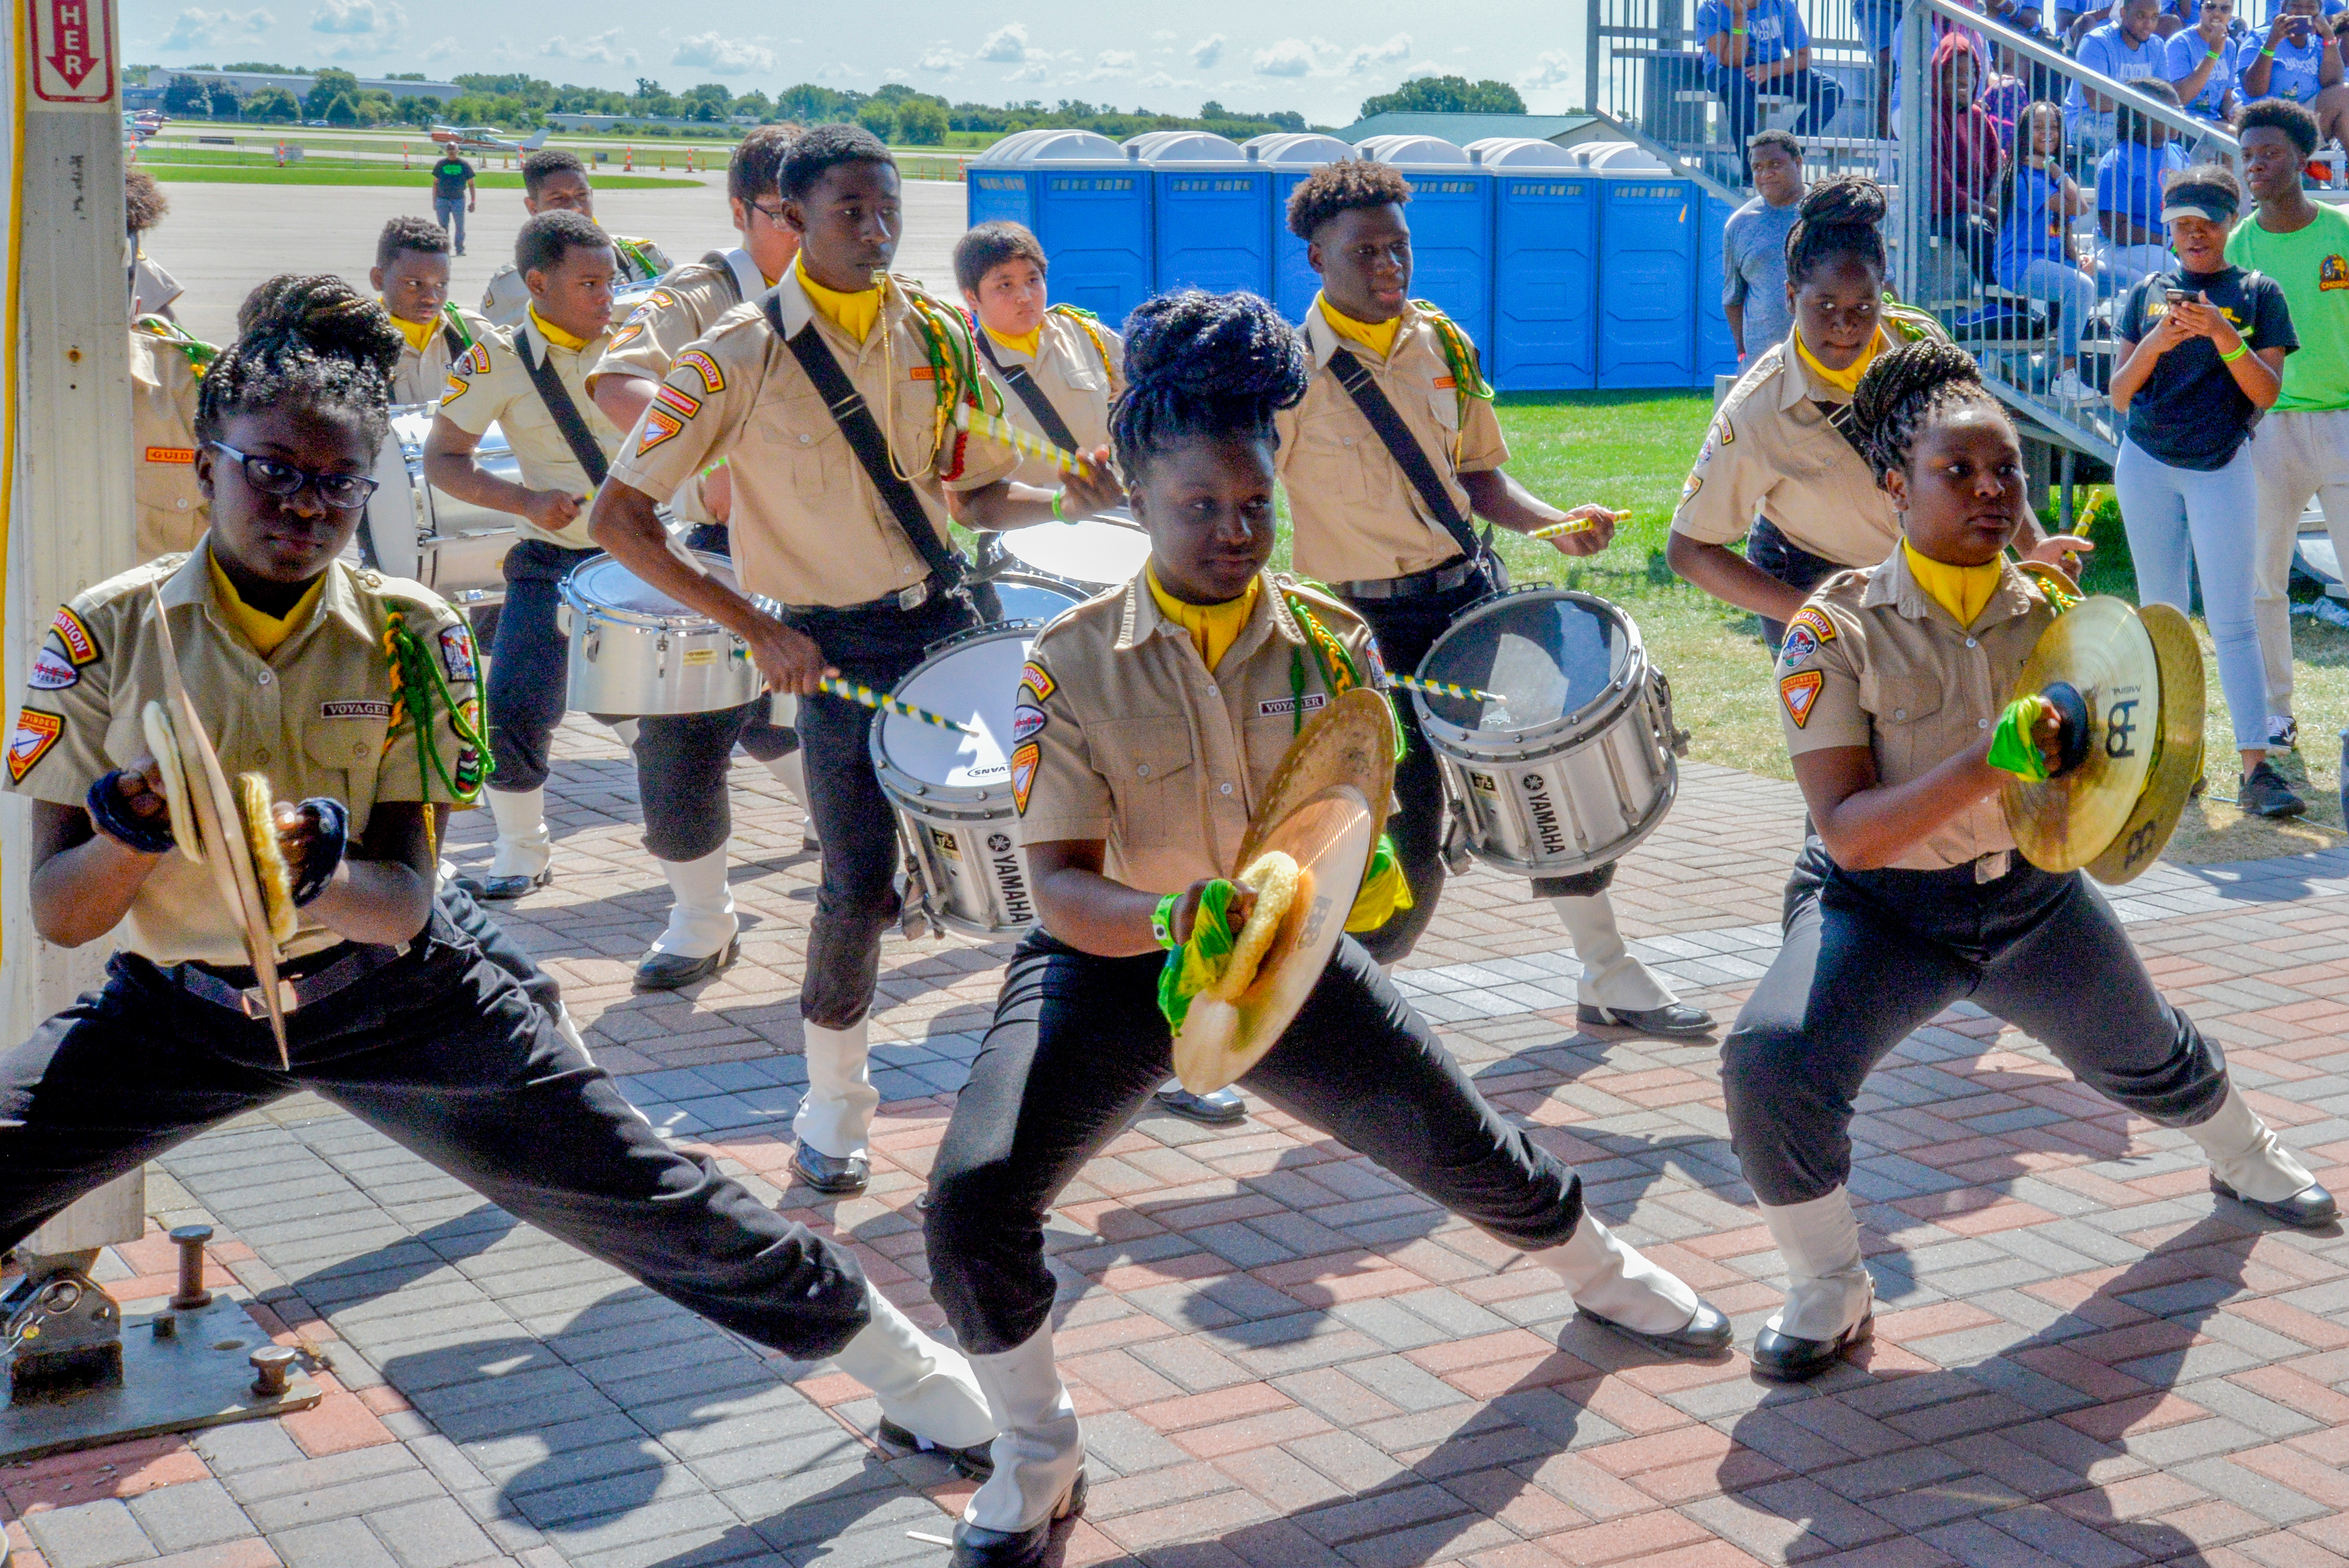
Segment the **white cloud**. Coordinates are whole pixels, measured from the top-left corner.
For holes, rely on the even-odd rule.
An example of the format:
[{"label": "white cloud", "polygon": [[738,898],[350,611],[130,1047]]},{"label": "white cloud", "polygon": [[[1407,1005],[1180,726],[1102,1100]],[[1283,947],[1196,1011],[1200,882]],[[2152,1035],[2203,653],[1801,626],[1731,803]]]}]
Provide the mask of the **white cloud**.
[{"label": "white cloud", "polygon": [[542,58],[557,58],[616,66],[640,64],[638,52],[622,43],[624,28],[613,27],[574,42],[562,34],[550,36],[537,47],[536,54]]},{"label": "white cloud", "polygon": [[428,64],[447,58],[460,57],[466,53],[466,48],[452,36],[444,36],[427,47],[423,52],[422,58]]},{"label": "white cloud", "polygon": [[999,28],[984,39],[977,54],[977,58],[994,63],[1017,64],[1029,59],[1028,31],[1024,25],[1015,22]]},{"label": "white cloud", "polygon": [[1149,36],[1150,41],[1160,44],[1170,44],[1179,36],[1171,30],[1163,28],[1153,31]]},{"label": "white cloud", "polygon": [[773,51],[764,46],[746,40],[728,37],[715,31],[687,36],[678,42],[671,58],[671,64],[701,68],[721,76],[772,71],[777,61]]},{"label": "white cloud", "polygon": [[1007,74],[1004,79],[1008,82],[1040,83],[1050,79],[1050,66],[1044,61],[1036,59]]},{"label": "white cloud", "polygon": [[408,22],[404,9],[394,0],[327,0],[312,12],[311,26],[314,31],[329,34],[367,35],[388,35],[403,29]]},{"label": "white cloud", "polygon": [[191,7],[178,13],[162,46],[166,48],[181,49],[207,47],[225,34],[237,32],[260,33],[274,27],[276,20],[267,10],[256,9],[241,13],[233,11],[210,11]]},{"label": "white cloud", "polygon": [[917,62],[918,69],[942,75],[954,75],[958,68],[960,57],[953,49],[942,44],[927,50]]},{"label": "white cloud", "polygon": [[1088,79],[1098,80],[1118,78],[1132,76],[1138,63],[1138,57],[1133,51],[1121,50],[1102,51],[1092,69],[1088,73]]},{"label": "white cloud", "polygon": [[1265,49],[1257,51],[1254,57],[1254,67],[1259,75],[1282,77],[1300,77],[1312,74],[1316,62],[1311,46],[1300,39],[1288,37]]},{"label": "white cloud", "polygon": [[1214,66],[1222,58],[1226,41],[1226,35],[1216,33],[1195,42],[1188,50],[1195,67],[1205,69]]},{"label": "white cloud", "polygon": [[1562,50],[1544,51],[1537,57],[1530,67],[1516,77],[1516,84],[1522,88],[1539,89],[1564,88],[1573,85],[1567,53]]},{"label": "white cloud", "polygon": [[1412,36],[1406,33],[1397,33],[1381,44],[1359,46],[1350,53],[1342,68],[1347,74],[1359,75],[1373,67],[1409,59],[1413,47]]},{"label": "white cloud", "polygon": [[816,80],[856,80],[864,75],[858,67],[843,62],[833,62],[818,67],[814,74]]},{"label": "white cloud", "polygon": [[1178,78],[1161,69],[1142,79],[1138,84],[1143,88],[1154,90],[1164,90],[1183,88],[1195,88],[1199,85],[1195,78]]}]

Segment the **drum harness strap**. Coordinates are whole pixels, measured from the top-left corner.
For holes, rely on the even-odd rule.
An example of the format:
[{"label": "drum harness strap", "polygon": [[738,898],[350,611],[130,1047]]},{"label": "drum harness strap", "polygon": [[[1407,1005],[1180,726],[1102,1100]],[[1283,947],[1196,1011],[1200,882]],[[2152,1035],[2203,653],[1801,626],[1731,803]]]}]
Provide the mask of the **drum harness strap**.
[{"label": "drum harness strap", "polygon": [[755,297],[765,286],[756,269],[751,263],[746,250],[739,247],[727,251],[710,250],[700,258],[701,263],[720,274],[726,281],[736,305]]},{"label": "drum harness strap", "polygon": [[859,463],[916,554],[950,592],[961,589],[968,571],[965,560],[940,542],[909,481],[896,472],[885,437],[864,398],[819,335],[813,319],[795,335],[785,331],[777,297],[771,291],[760,303],[770,326],[787,346],[827,407]]},{"label": "drum harness strap", "polygon": [[529,349],[526,330],[517,330],[513,339],[513,349],[529,376],[541,399],[593,487],[601,488],[608,472],[608,462],[552,364],[551,356],[534,360]]},{"label": "drum harness strap", "polygon": [[1350,351],[1342,347],[1331,352],[1327,364],[1439,525],[1451,536],[1469,561],[1475,562],[1489,553],[1490,529],[1484,542],[1477,541],[1470,520],[1462,514],[1427,456],[1367,366]]},{"label": "drum harness strap", "polygon": [[1045,437],[1065,452],[1079,451],[1077,438],[1025,365],[1006,365],[998,355],[992,340],[984,328],[978,328],[973,335],[981,353],[1036,419]]}]

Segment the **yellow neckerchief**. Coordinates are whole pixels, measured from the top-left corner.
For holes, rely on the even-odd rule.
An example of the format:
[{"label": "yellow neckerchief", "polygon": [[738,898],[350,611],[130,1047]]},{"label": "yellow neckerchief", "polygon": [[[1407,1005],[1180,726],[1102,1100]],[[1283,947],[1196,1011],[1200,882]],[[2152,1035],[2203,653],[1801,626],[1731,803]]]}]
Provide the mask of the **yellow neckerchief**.
[{"label": "yellow neckerchief", "polygon": [[1003,347],[1026,355],[1031,358],[1036,357],[1040,350],[1041,325],[1025,335],[1012,335],[1002,334],[988,326],[983,327],[988,336]]},{"label": "yellow neckerchief", "polygon": [[537,311],[534,303],[528,306],[528,316],[549,344],[576,353],[584,349],[590,340],[576,335],[549,322]]},{"label": "yellow neckerchief", "polygon": [[1794,334],[1795,346],[1808,373],[1819,383],[1840,391],[1847,397],[1855,393],[1858,380],[1884,346],[1884,334],[1881,328],[1854,362],[1843,371],[1827,369],[1811,352],[1804,342],[1798,327]]},{"label": "yellow neckerchief", "polygon": [[1214,671],[1247,625],[1259,593],[1262,578],[1252,578],[1247,591],[1240,597],[1216,605],[1194,605],[1176,599],[1161,585],[1153,566],[1145,566],[1148,587],[1162,614],[1185,629],[1209,671]]},{"label": "yellow neckerchief", "polygon": [[1340,311],[1330,303],[1325,294],[1317,294],[1317,304],[1325,322],[1341,337],[1367,347],[1383,359],[1390,355],[1401,325],[1401,315],[1381,323],[1367,323],[1357,320]]},{"label": "yellow neckerchief", "polygon": [[420,354],[424,352],[430,338],[440,325],[438,315],[422,322],[413,322],[388,312],[387,306],[387,313],[411,349]]},{"label": "yellow neckerchief", "polygon": [[809,275],[802,257],[796,257],[793,264],[800,283],[814,309],[860,344],[869,337],[880,316],[882,294],[878,285],[858,292],[835,291],[819,284]]},{"label": "yellow neckerchief", "polygon": [[320,573],[283,617],[274,617],[245,603],[215,555],[208,552],[207,557],[216,600],[226,615],[264,659],[270,656],[307,619],[322,591],[326,574]]},{"label": "yellow neckerchief", "polygon": [[1971,628],[1996,592],[2002,578],[2002,562],[1997,559],[1976,566],[1964,566],[1927,558],[1904,538],[1903,548],[1909,571],[1920,588],[1951,615],[1961,628]]}]

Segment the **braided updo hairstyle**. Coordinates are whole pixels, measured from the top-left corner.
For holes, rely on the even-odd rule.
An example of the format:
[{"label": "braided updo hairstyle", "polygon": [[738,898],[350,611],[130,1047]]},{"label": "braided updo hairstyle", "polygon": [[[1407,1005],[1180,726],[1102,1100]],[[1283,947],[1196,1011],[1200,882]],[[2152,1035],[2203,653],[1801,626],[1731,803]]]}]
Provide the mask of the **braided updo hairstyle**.
[{"label": "braided updo hairstyle", "polygon": [[1859,379],[1851,406],[1852,426],[1878,482],[1893,469],[1907,469],[1917,435],[1936,414],[1977,402],[1997,409],[1998,404],[1982,382],[1978,366],[1966,350],[1944,340],[1923,340],[1902,345],[1879,355]]},{"label": "braided updo hairstyle", "polygon": [[1155,454],[1185,440],[1205,438],[1275,438],[1273,414],[1302,400],[1310,374],[1301,337],[1268,300],[1249,293],[1214,294],[1186,290],[1154,297],[1138,307],[1123,325],[1126,389],[1111,412],[1110,431],[1118,462],[1130,481]]},{"label": "braided updo hairstyle", "polygon": [[388,432],[390,389],[404,340],[384,308],[337,276],[282,274],[259,284],[239,309],[240,337],[215,360],[202,378],[194,432],[203,443],[218,439],[227,418],[295,401],[345,407],[359,415],[371,448],[378,447]]},{"label": "braided updo hairstyle", "polygon": [[1847,257],[1862,262],[1881,276],[1889,265],[1881,227],[1888,212],[1885,192],[1874,181],[1859,175],[1846,175],[1811,185],[1799,205],[1798,215],[1787,234],[1786,250],[1789,280],[1798,288],[1816,270],[1830,262]]}]

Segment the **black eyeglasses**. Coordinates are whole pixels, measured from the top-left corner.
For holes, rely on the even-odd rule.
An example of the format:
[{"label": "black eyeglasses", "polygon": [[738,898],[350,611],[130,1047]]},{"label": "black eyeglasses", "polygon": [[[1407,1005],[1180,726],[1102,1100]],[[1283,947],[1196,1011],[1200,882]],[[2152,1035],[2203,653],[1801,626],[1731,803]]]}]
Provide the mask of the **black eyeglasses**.
[{"label": "black eyeglasses", "polygon": [[767,218],[771,224],[780,227],[786,225],[785,210],[780,205],[770,207],[757,201],[753,201],[745,203],[753,211]]},{"label": "black eyeglasses", "polygon": [[292,499],[306,487],[314,490],[325,505],[333,510],[348,511],[363,508],[380,485],[378,480],[367,476],[315,473],[276,459],[246,454],[216,439],[208,444],[240,463],[247,483],[260,492],[282,499]]}]

